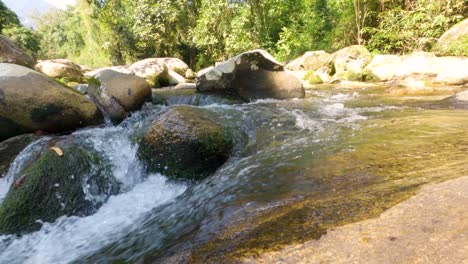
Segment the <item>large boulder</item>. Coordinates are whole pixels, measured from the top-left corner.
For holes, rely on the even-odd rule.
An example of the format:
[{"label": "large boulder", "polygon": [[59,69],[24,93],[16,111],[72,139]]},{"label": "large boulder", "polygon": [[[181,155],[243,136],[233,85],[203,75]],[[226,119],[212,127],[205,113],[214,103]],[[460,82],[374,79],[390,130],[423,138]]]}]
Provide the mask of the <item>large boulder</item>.
[{"label": "large boulder", "polygon": [[144,103],[151,100],[151,87],[143,78],[130,74],[122,73],[107,69],[99,72],[93,77],[99,81],[98,85],[90,85],[88,88],[88,93],[97,99],[96,100],[110,116],[112,120],[117,121],[123,120],[129,112],[139,110]]},{"label": "large boulder", "polygon": [[103,204],[110,195],[117,194],[119,190],[119,184],[112,175],[110,167],[105,165],[95,151],[89,150],[68,139],[54,144],[62,150],[63,157],[52,150],[46,149],[34,163],[15,176],[15,180],[0,207],[0,234],[22,234],[40,229],[42,224],[39,222],[53,222],[58,218],[64,215],[86,216],[95,212],[99,206]]},{"label": "large boulder", "polygon": [[232,94],[236,94],[246,101],[267,98],[283,99],[294,98],[303,98],[305,94],[301,81],[289,72],[285,71],[283,66],[264,50],[253,50],[238,55],[219,65],[208,71],[198,78],[197,83],[197,90],[200,92],[215,92]]},{"label": "large boulder", "polygon": [[463,84],[468,82],[468,59],[464,58],[448,57],[436,57],[434,53],[419,52],[403,56],[391,55],[379,55],[375,56],[370,64],[366,67],[362,73],[365,79],[371,81],[407,80],[416,78],[423,79],[427,81],[447,85],[456,85]]},{"label": "large boulder", "polygon": [[0,63],[0,140],[24,133],[37,131],[52,132],[61,132],[73,130],[77,128],[92,125],[96,125],[102,122],[102,116],[99,110],[93,102],[77,91],[62,85],[37,72],[22,66],[11,64]]},{"label": "large boulder", "polygon": [[36,64],[34,68],[38,71],[52,78],[56,78],[63,79],[67,82],[81,82],[83,78],[82,70],[80,66],[67,59],[56,59],[54,60],[48,60],[40,61]]},{"label": "large boulder", "polygon": [[353,81],[359,81],[363,79],[362,72],[365,67],[371,62],[372,56],[368,50],[363,46],[358,45],[354,45],[342,49],[336,52],[332,55],[335,72],[334,79],[341,79]]},{"label": "large boulder", "polygon": [[467,18],[452,27],[441,36],[436,44],[434,48],[435,51],[442,55],[468,56],[468,18]]},{"label": "large boulder", "polygon": [[175,106],[162,115],[158,121],[149,127],[141,140],[139,151],[140,158],[146,162],[149,172],[158,172],[170,177],[196,180],[201,179],[211,174],[228,159],[233,147],[233,139],[229,132],[220,125],[212,120],[200,109],[194,108],[187,106]]},{"label": "large boulder", "polygon": [[24,134],[26,135],[21,135],[11,138],[0,143],[0,157],[2,157],[0,160],[0,178],[6,176],[11,164],[19,153],[35,140],[39,138],[39,137],[33,134]]},{"label": "large boulder", "polygon": [[364,79],[368,81],[386,81],[394,79],[401,71],[400,67],[404,64],[402,64],[402,58],[397,55],[376,55],[363,71]]},{"label": "large boulder", "polygon": [[0,63],[9,63],[21,65],[31,68],[35,65],[35,60],[24,52],[15,42],[8,38],[0,34]]},{"label": "large boulder", "polygon": [[286,69],[294,71],[303,71],[301,70],[310,71],[315,71],[325,66],[326,67],[331,66],[332,59],[332,55],[326,52],[321,50],[322,51],[311,51],[307,52],[302,56],[287,64]]}]

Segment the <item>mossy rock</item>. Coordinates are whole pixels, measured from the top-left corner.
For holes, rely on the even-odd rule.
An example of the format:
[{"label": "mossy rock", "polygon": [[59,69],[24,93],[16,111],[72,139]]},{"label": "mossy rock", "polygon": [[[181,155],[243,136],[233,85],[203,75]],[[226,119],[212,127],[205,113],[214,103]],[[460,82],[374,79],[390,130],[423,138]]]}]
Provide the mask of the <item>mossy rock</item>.
[{"label": "mossy rock", "polygon": [[323,83],[323,81],[319,75],[315,74],[315,72],[314,71],[310,71],[305,75],[304,79],[311,84],[318,84]]},{"label": "mossy rock", "polygon": [[354,45],[345,48],[338,51],[333,54],[333,60],[335,71],[335,79],[343,79],[353,81],[362,80],[362,72],[365,67],[371,62],[372,56],[368,50],[363,46],[358,45]]},{"label": "mossy rock", "polygon": [[141,140],[139,152],[139,157],[146,162],[148,171],[152,173],[157,172],[161,173],[169,177],[180,179],[198,180],[204,178],[213,173],[229,158],[233,145],[233,136],[224,128],[209,118],[202,110],[186,106],[175,106],[161,116],[159,120],[150,127]]},{"label": "mossy rock", "polygon": [[468,19],[464,19],[464,20],[460,22],[452,27],[441,36],[437,43],[434,47],[434,51],[441,55],[456,56],[468,56]]},{"label": "mossy rock", "polygon": [[110,168],[101,162],[98,154],[77,145],[62,142],[58,144],[65,154],[60,156],[50,149],[46,151],[27,169],[16,176],[16,180],[0,206],[0,234],[22,234],[38,230],[43,226],[38,221],[53,222],[58,218],[64,215],[86,216],[94,213],[97,209],[109,196],[118,192],[119,187],[117,182],[112,176]]}]

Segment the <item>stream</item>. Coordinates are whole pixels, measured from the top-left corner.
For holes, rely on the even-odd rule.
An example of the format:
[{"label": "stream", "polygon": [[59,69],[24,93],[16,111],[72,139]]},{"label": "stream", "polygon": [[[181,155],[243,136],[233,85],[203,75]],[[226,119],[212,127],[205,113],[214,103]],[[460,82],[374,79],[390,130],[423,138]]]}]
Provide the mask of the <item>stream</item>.
[{"label": "stream", "polygon": [[[224,100],[191,100],[186,97],[174,97],[167,101],[170,106],[147,104],[119,125],[85,129],[74,132],[72,136],[85,145],[96,150],[110,162],[113,176],[123,185],[121,193],[110,197],[97,212],[87,217],[63,216],[53,223],[44,223],[40,230],[20,237],[12,235],[0,235],[0,263],[183,263],[230,262],[290,244],[318,238],[330,228],[376,216],[385,210],[413,194],[424,184],[468,175],[468,132],[468,116],[466,110],[453,109],[436,100],[443,97],[431,96],[417,98],[403,97],[387,98],[380,89],[313,90],[306,98],[280,101],[269,99],[237,104]],[[173,104],[195,104],[214,120],[229,128],[236,136],[236,143],[231,158],[213,175],[199,182],[173,181],[160,174],[147,174],[143,164],[138,160],[136,138],[153,122]],[[17,156],[6,177],[0,180],[0,204],[16,176],[39,147],[47,142],[48,137],[43,137],[30,145]]]}]

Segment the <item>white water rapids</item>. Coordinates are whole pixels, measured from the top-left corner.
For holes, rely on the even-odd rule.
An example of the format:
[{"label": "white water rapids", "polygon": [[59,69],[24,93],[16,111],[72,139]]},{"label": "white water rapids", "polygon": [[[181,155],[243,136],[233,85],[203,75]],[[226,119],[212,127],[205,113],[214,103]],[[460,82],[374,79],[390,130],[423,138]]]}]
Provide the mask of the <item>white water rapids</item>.
[{"label": "white water rapids", "polygon": [[[145,115],[150,116],[163,108],[144,110],[136,114],[119,126],[87,129],[75,132],[73,136],[80,138],[107,158],[111,165],[114,177],[121,182],[124,192],[109,199],[95,214],[85,217],[61,217],[54,223],[45,223],[41,230],[19,237],[8,235],[0,236],[0,263],[68,263],[76,261],[82,257],[119,240],[126,235],[137,229],[139,220],[159,206],[169,203],[187,190],[187,185],[180,183],[169,182],[167,178],[160,174],[146,175],[143,166],[137,157],[138,145],[131,140],[135,131],[145,126]],[[289,120],[293,120],[292,126],[300,131],[319,132],[329,123],[352,125],[356,121],[367,119],[361,112],[382,112],[382,108],[367,109],[361,108],[357,109],[346,108],[343,103],[357,95],[340,94],[322,101],[317,113],[321,118],[311,118],[307,113],[300,109],[293,110],[278,108]],[[244,119],[248,118],[249,113],[244,110],[257,104],[276,104],[282,102],[275,100],[259,100],[250,104],[236,105],[223,105],[215,104],[203,107],[218,113],[224,120],[234,119],[235,115],[244,115]],[[0,203],[6,194],[12,182],[13,176],[18,173],[36,145],[47,139],[42,139],[27,147],[15,160],[6,177],[0,180]],[[280,129],[285,125],[281,119],[273,119],[270,124],[271,130]],[[251,170],[261,167],[256,164],[241,169],[241,174],[249,174]]]}]

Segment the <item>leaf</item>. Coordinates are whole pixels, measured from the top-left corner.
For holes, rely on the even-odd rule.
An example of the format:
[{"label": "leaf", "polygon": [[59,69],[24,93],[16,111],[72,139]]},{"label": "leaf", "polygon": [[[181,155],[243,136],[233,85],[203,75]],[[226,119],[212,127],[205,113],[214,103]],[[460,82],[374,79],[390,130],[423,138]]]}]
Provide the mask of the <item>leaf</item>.
[{"label": "leaf", "polygon": [[51,147],[50,149],[54,151],[58,156],[62,157],[64,154],[62,150],[60,148],[56,147]]}]

